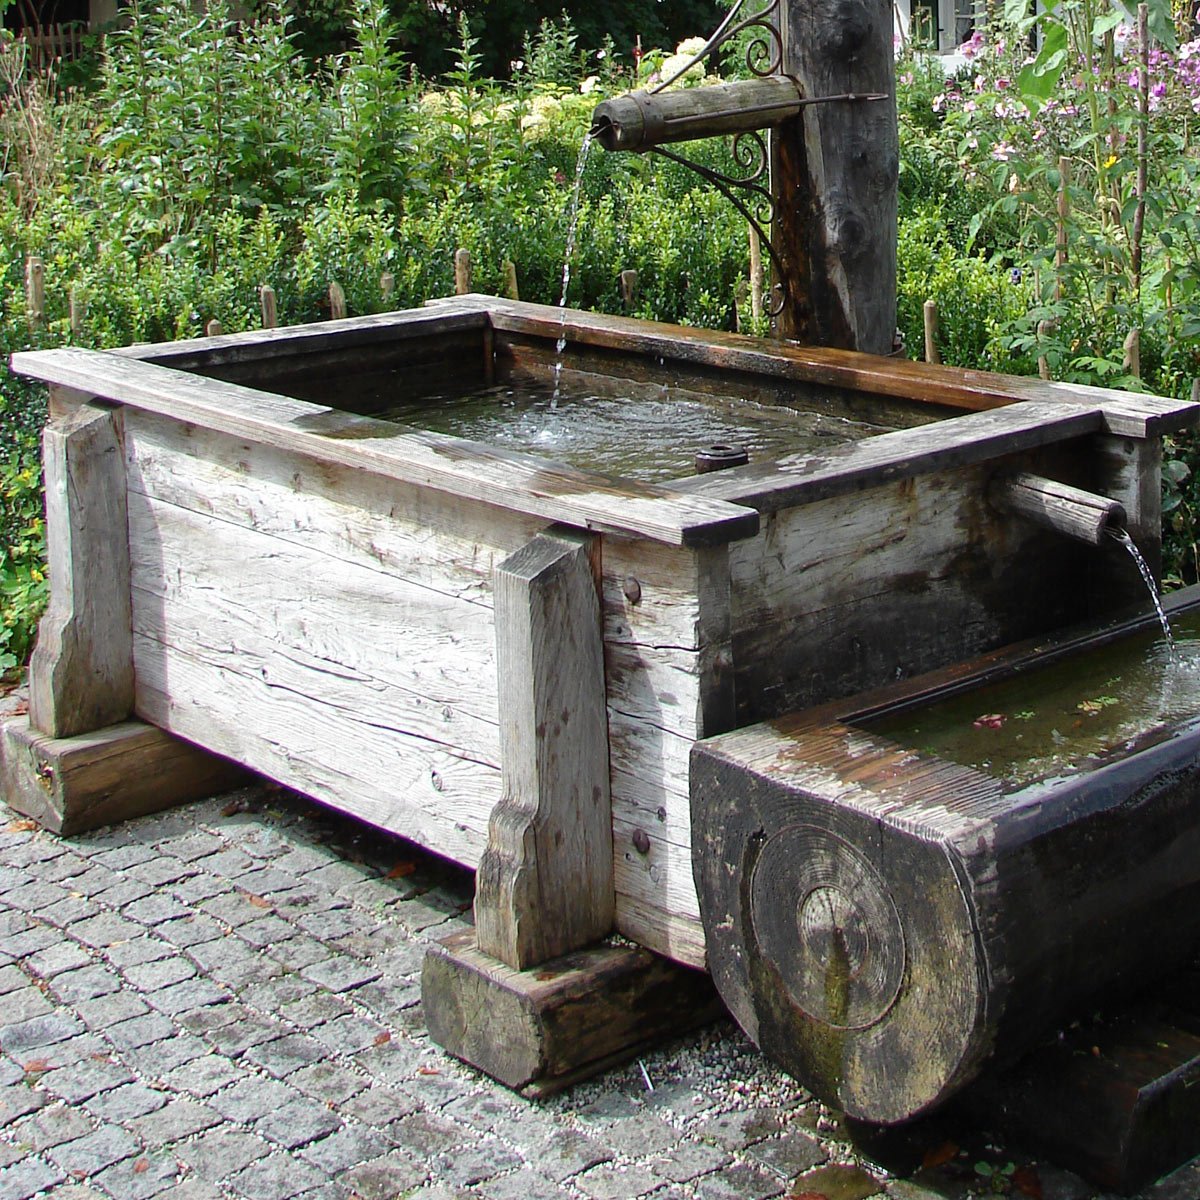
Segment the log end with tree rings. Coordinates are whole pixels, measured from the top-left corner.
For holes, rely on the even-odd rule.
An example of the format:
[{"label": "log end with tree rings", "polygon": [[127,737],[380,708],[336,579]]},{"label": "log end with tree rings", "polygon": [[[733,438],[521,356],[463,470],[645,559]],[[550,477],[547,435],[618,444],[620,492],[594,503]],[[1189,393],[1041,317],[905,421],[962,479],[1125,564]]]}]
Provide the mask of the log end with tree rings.
[{"label": "log end with tree rings", "polygon": [[[696,745],[692,761],[693,866],[706,933],[709,969],[732,1015],[759,1047],[821,1099],[857,1119],[878,1124],[899,1124],[935,1106],[967,1082],[990,1047],[982,1017],[987,998],[970,905],[956,872],[953,852],[937,837],[891,829],[872,814],[830,804],[807,792],[783,761],[761,771],[746,767],[755,729]],[[720,744],[739,737],[737,759],[723,754]],[[772,754],[770,733],[760,747]]]},{"label": "log end with tree rings", "polygon": [[717,443],[708,446],[697,452],[694,459],[695,474],[702,474],[747,465],[749,461],[749,453],[745,446],[735,444]]}]

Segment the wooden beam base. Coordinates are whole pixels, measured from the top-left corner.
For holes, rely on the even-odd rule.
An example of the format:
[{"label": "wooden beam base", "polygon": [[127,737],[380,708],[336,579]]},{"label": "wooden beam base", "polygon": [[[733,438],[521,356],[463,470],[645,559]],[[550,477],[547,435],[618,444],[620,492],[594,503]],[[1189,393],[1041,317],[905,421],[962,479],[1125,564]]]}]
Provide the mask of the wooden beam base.
[{"label": "wooden beam base", "polygon": [[31,729],[25,715],[0,722],[0,789],[8,806],[54,832],[69,835],[206,797],[245,782],[249,774],[244,769],[140,721],[128,721],[85,734],[57,739]]},{"label": "wooden beam base", "polygon": [[422,970],[422,1001],[430,1036],[445,1050],[528,1097],[544,1097],[638,1055],[655,1042],[718,1018],[724,1010],[707,975],[672,963],[641,948],[603,945],[552,959],[533,969],[518,971],[477,950],[474,931],[457,933],[429,947]]},{"label": "wooden beam base", "polygon": [[[963,1098],[967,1111],[1061,1166],[1074,1171],[1101,1188],[1124,1194],[1132,1193],[1200,1154],[1200,1016],[1195,1008],[1189,1013],[1160,1002],[1141,1004],[1109,1017],[1082,1023],[1054,1042],[1035,1049],[1011,1069],[984,1076]],[[1194,1006],[1200,997],[1192,988],[1190,999]]]}]

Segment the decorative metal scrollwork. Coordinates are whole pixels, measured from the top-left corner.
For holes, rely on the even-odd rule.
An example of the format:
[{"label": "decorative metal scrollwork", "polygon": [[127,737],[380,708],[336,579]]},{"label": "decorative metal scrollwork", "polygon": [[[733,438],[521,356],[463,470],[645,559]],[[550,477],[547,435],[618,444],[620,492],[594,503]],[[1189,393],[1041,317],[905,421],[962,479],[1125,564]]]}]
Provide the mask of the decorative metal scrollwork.
[{"label": "decorative metal scrollwork", "polygon": [[749,73],[763,79],[782,71],[783,49],[782,36],[778,27],[777,18],[781,0],[771,0],[760,10],[738,19],[746,5],[746,0],[736,0],[720,24],[701,49],[671,75],[648,90],[653,94],[671,86],[695,65],[704,61],[717,49],[747,29],[755,29],[761,31],[748,44],[745,54],[745,64]]},{"label": "decorative metal scrollwork", "polygon": [[782,314],[787,298],[786,282],[787,274],[769,233],[774,216],[774,202],[769,185],[769,154],[766,140],[760,131],[738,133],[732,140],[732,154],[735,164],[744,172],[738,176],[728,175],[660,146],[650,147],[649,151],[688,168],[716,187],[754,228],[772,263],[776,282],[772,288],[772,299],[766,313],[772,319]]}]

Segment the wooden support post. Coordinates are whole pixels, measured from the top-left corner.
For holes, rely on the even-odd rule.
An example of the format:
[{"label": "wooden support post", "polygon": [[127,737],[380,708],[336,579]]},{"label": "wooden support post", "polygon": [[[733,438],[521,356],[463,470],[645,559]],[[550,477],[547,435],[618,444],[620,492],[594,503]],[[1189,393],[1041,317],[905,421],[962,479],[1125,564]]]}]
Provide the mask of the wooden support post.
[{"label": "wooden support post", "polygon": [[380,281],[380,288],[382,300],[386,303],[390,301],[394,293],[396,281],[394,273],[390,271],[385,271],[381,274]]},{"label": "wooden support post", "polygon": [[73,285],[69,292],[69,324],[73,340],[77,341],[82,338],[86,321],[86,315],[87,309],[86,298],[81,288]]},{"label": "wooden support post", "polygon": [[936,301],[929,299],[924,302],[923,308],[925,351],[925,361],[934,364],[940,364],[942,360],[937,344],[938,320],[938,311]]},{"label": "wooden support post", "polygon": [[456,933],[429,948],[422,969],[422,1004],[430,1036],[438,1045],[508,1086],[532,1097],[546,1096],[636,1056],[662,1038],[677,1035],[716,1019],[723,1011],[708,975],[664,960],[640,947],[601,946],[546,962],[536,971],[515,971],[475,948],[471,931]]},{"label": "wooden support post", "polygon": [[30,665],[30,724],[39,732],[62,738],[124,720],[131,712],[134,697],[125,465],[120,427],[121,411],[87,405],[48,426],[43,435],[48,555],[52,592]]},{"label": "wooden support post", "polygon": [[623,307],[628,311],[632,309],[636,301],[638,284],[638,271],[634,269],[627,269],[620,272],[619,279],[619,286]]},{"label": "wooden support post", "polygon": [[[815,0],[782,6],[780,72],[794,80],[806,97],[858,96],[810,105],[772,131],[771,187],[774,204],[772,236],[780,261],[774,283],[786,285],[782,311],[772,325],[778,337],[886,355],[892,351],[896,322],[896,265],[898,166],[899,158],[891,0]],[[881,94],[882,101],[863,98]]]},{"label": "wooden support post", "polygon": [[1200,403],[1200,377],[1196,377],[1193,381],[1190,398],[1192,403]]},{"label": "wooden support post", "polygon": [[488,846],[478,867],[475,909],[479,949],[519,970],[582,947],[610,932],[613,917],[612,836],[602,634],[597,584],[591,556],[599,549],[598,539],[568,530],[551,530],[540,534],[495,568],[494,584],[503,797],[490,814]]},{"label": "wooden support post", "polygon": [[503,264],[504,286],[504,293],[510,300],[520,300],[516,264],[511,260],[505,260]]},{"label": "wooden support post", "polygon": [[347,302],[343,288],[336,280],[330,283],[328,293],[331,319],[336,320],[346,318],[348,314]]},{"label": "wooden support post", "polygon": [[[1052,378],[1048,359],[1045,353],[1040,353],[1037,360],[1040,379],[1048,381]],[[1037,323],[1036,331],[1037,337],[1039,343],[1048,338],[1053,329],[1053,322],[1044,320]]]},{"label": "wooden support post", "polygon": [[219,319],[215,318],[209,320],[205,328],[206,335],[212,337],[221,336],[223,333],[223,325]]},{"label": "wooden support post", "polygon": [[271,285],[264,284],[259,288],[259,293],[262,322],[262,327],[268,329],[278,327],[277,300],[275,290]]},{"label": "wooden support post", "polygon": [[42,257],[35,255],[28,255],[26,262],[26,297],[28,321],[31,328],[39,328],[44,324],[45,316],[44,281],[44,267]]},{"label": "wooden support post", "polygon": [[1057,212],[1058,216],[1055,260],[1056,272],[1054,295],[1056,301],[1061,299],[1063,291],[1062,281],[1063,271],[1068,260],[1068,236],[1067,225],[1070,209],[1070,200],[1071,164],[1067,157],[1059,157],[1058,168],[1060,180],[1057,198]]},{"label": "wooden support post", "polygon": [[0,791],[10,807],[55,832],[69,835],[209,796],[248,781],[249,774],[242,768],[142,722],[132,721],[60,739],[37,733],[23,716],[0,722]]}]

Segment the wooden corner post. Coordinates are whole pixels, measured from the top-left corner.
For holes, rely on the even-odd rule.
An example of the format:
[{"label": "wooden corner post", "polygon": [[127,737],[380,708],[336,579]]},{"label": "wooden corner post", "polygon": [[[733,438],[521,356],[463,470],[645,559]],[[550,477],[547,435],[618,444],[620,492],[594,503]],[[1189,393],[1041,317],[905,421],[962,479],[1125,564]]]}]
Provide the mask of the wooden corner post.
[{"label": "wooden corner post", "polygon": [[598,538],[557,528],[540,534],[499,565],[494,574],[496,642],[503,795],[490,816],[488,845],[478,869],[475,911],[479,949],[514,968],[523,969],[586,945],[610,932],[613,916],[612,830],[602,631],[597,578]]},{"label": "wooden corner post", "polygon": [[70,834],[214,793],[242,779],[241,769],[148,725],[129,720],[135,701],[127,489],[121,409],[86,403],[51,405],[56,417],[42,435],[51,598],[30,664],[29,713],[0,723],[0,789],[9,806],[56,832]]}]

